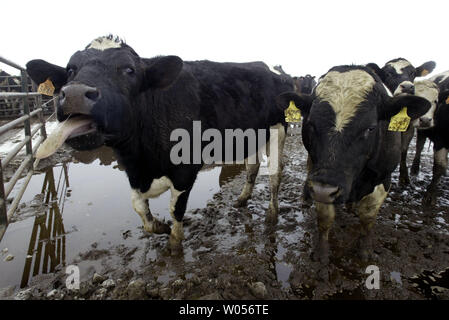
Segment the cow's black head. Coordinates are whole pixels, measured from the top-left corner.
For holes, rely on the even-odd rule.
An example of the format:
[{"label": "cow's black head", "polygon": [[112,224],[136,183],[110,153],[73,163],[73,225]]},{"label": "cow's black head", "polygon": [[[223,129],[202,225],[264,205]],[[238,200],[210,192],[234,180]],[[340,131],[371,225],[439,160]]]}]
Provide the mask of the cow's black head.
[{"label": "cow's black head", "polygon": [[397,58],[387,62],[383,68],[379,68],[378,64],[370,63],[367,66],[371,68],[378,75],[388,88],[394,95],[405,93],[414,94],[414,87],[413,83],[416,77],[421,77],[425,76],[433,71],[436,65],[434,61],[429,61],[416,68],[407,60],[403,58]]},{"label": "cow's black head", "polygon": [[141,59],[132,48],[116,37],[109,36],[95,39],[84,50],[76,52],[70,59],[65,69],[41,60],[33,60],[27,63],[27,71],[32,79],[38,84],[50,79],[55,87],[55,92],[59,94],[59,102],[57,110],[57,117],[59,121],[64,121],[83,117],[90,120],[90,126],[85,125],[81,128],[77,128],[68,138],[78,136],[78,145],[80,135],[90,134],[94,131],[98,132],[108,144],[113,145],[127,140],[133,129],[138,130],[141,120],[138,113],[138,105],[146,105],[145,98],[141,93],[151,90],[164,89],[174,82],[182,68],[183,62],[178,56],[167,56],[150,59]]},{"label": "cow's black head", "polygon": [[294,84],[295,82],[296,91],[301,94],[311,94],[313,90],[316,85],[315,77],[308,74],[306,76],[294,77]]},{"label": "cow's black head", "polygon": [[292,93],[284,93],[278,97],[278,104],[283,109],[287,108],[290,101],[294,101],[304,115],[302,138],[313,164],[306,183],[306,192],[311,195],[314,200],[325,203],[342,203],[348,200],[355,182],[365,168],[369,166],[379,155],[379,148],[386,131],[386,124],[392,116],[398,113],[404,106],[408,106],[408,113],[412,120],[425,113],[430,106],[427,100],[411,95],[404,95],[393,97],[389,96],[379,77],[366,67],[354,66],[342,66],[333,68],[321,78],[313,94],[309,96]]}]

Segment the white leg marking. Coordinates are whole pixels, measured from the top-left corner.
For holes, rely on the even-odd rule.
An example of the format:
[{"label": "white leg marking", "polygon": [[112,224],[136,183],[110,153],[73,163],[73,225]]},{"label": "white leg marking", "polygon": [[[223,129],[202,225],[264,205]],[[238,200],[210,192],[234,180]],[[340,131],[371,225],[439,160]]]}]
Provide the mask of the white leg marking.
[{"label": "white leg marking", "polygon": [[375,223],[378,212],[386,197],[388,193],[384,188],[383,184],[378,184],[375,188],[373,192],[369,194],[364,197],[357,203],[356,207],[357,213],[361,222],[363,230],[366,235],[371,229]]}]

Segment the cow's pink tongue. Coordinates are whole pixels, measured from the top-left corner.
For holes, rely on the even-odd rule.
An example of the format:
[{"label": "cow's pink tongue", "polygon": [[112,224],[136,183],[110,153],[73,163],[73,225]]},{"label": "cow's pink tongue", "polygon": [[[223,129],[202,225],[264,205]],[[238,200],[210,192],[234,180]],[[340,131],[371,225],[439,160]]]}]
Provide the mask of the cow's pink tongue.
[{"label": "cow's pink tongue", "polygon": [[55,153],[58,148],[60,148],[67,138],[89,130],[93,121],[91,118],[83,117],[76,117],[74,118],[70,118],[63,122],[58,123],[57,127],[55,129],[39,147],[36,153],[36,159],[42,159],[48,157]]}]

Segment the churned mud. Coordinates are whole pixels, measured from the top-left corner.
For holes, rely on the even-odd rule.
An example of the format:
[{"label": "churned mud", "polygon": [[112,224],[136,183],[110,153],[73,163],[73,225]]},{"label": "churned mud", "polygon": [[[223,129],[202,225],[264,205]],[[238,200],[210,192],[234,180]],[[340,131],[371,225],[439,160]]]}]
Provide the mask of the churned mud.
[{"label": "churned mud", "polygon": [[[302,188],[305,178],[307,156],[298,129],[286,142],[283,180],[279,194],[280,216],[276,226],[268,226],[264,221],[269,199],[268,176],[258,176],[253,195],[246,208],[235,208],[231,205],[237,199],[246,178],[241,166],[215,167],[201,173],[191,194],[184,224],[185,237],[182,254],[173,257],[167,247],[168,235],[151,235],[143,231],[139,218],[132,210],[126,178],[108,148],[95,153],[57,154],[54,161],[41,164],[42,172],[34,194],[30,193],[0,243],[1,298],[6,299],[449,299],[449,177],[443,177],[436,206],[425,210],[421,205],[422,196],[431,179],[432,152],[428,150],[423,154],[421,172],[410,187],[398,187],[398,172],[394,172],[392,189],[378,216],[372,244],[373,255],[368,262],[360,261],[355,249],[360,231],[358,217],[340,207],[330,235],[330,263],[326,265],[312,261],[311,256],[317,232],[314,206],[302,202]],[[168,195],[164,194],[161,198],[150,202],[151,211],[161,219],[168,219]],[[367,266],[376,266],[380,273],[380,289],[367,289]],[[67,271],[74,266],[80,269],[80,289],[72,290],[66,287]],[[8,254],[15,256],[12,260],[4,261]],[[412,144],[409,163],[415,151]]]}]

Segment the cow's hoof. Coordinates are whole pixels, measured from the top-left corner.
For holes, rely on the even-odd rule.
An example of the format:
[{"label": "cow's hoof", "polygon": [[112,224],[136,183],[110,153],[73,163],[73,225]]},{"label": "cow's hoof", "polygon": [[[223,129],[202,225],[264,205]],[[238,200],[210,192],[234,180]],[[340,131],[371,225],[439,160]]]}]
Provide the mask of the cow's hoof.
[{"label": "cow's hoof", "polygon": [[415,166],[413,165],[410,170],[410,174],[413,176],[417,176],[419,172],[419,166]]},{"label": "cow's hoof", "polygon": [[422,202],[423,206],[427,207],[434,206],[436,203],[436,196],[434,192],[428,191],[424,194],[424,196]]},{"label": "cow's hoof", "polygon": [[372,242],[371,241],[371,236],[361,236],[358,241],[357,243],[356,250],[358,256],[362,263],[367,263],[372,257],[371,250],[370,250]]},{"label": "cow's hoof", "polygon": [[318,262],[324,265],[328,265],[329,263],[329,246],[328,241],[322,240],[317,244],[319,245],[316,245],[311,257],[313,261]]},{"label": "cow's hoof", "polygon": [[367,263],[370,260],[371,256],[370,251],[366,248],[359,248],[358,254],[360,259],[363,263]]},{"label": "cow's hoof", "polygon": [[272,207],[271,203],[266,213],[266,215],[265,222],[270,225],[276,225],[278,221],[278,211],[279,211],[277,207],[273,206]]},{"label": "cow's hoof", "polygon": [[233,207],[238,208],[245,207],[247,204],[248,199],[242,199],[238,198],[233,204]]},{"label": "cow's hoof", "polygon": [[408,174],[407,176],[403,176],[401,175],[399,179],[399,185],[402,186],[406,186],[410,185],[410,180]]},{"label": "cow's hoof", "polygon": [[171,235],[168,242],[169,246],[170,254],[173,256],[181,256],[183,255],[183,251],[182,240],[180,240],[172,236]]},{"label": "cow's hoof", "polygon": [[156,234],[169,234],[171,233],[171,229],[169,225],[167,223],[161,222],[155,219],[151,222],[152,226],[152,232]]}]

